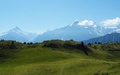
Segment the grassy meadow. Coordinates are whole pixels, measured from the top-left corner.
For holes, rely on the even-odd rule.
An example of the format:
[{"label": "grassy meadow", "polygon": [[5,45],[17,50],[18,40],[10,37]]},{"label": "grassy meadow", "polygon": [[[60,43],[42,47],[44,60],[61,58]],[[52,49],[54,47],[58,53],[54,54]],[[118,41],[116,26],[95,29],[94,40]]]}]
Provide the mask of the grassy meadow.
[{"label": "grassy meadow", "polygon": [[[19,42],[4,41],[0,42],[0,75],[120,75],[120,43],[113,43],[101,44],[97,44],[85,45],[85,47],[84,48],[80,47],[79,49],[80,44],[71,40],[66,42],[60,41],[52,41],[52,45],[51,46],[51,41],[47,41],[47,42],[33,44],[33,43],[26,44],[18,43]],[[85,52],[86,47],[88,49],[90,49]],[[69,47],[70,45],[70,48],[66,48]],[[50,46],[49,44],[50,42]],[[67,46],[66,44],[67,42]],[[87,51],[87,55],[86,53]],[[59,45],[56,45],[57,44]]]}]

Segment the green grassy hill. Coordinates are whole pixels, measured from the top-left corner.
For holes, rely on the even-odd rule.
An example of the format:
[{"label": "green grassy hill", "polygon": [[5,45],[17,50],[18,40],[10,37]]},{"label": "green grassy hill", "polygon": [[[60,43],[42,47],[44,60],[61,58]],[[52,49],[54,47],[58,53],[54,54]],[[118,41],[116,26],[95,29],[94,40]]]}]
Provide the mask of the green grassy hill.
[{"label": "green grassy hill", "polygon": [[[80,48],[76,47],[79,43],[80,46],[80,43],[72,41],[69,41],[69,44],[72,46],[69,48],[67,48],[68,44],[68,42],[67,40],[67,45],[66,47],[66,42],[60,42],[59,40],[59,44],[56,40],[55,44],[58,44],[53,46],[54,42],[53,40],[52,43],[52,48],[48,45],[49,43],[51,44],[50,40],[48,44],[48,40],[46,44],[46,42],[44,42],[40,44],[28,44],[14,43],[14,47],[11,50],[10,48],[12,47],[6,47],[6,45],[3,46],[5,47],[0,49],[1,53],[0,60],[0,75],[120,75],[120,70],[119,72],[120,66],[120,44],[118,43],[100,44],[93,44],[89,46],[85,46],[91,51],[87,51],[88,55],[85,54],[84,50],[81,50],[84,48],[78,49]],[[9,41],[9,44],[13,44],[12,42]],[[1,41],[0,43],[0,47],[2,47]],[[3,52],[4,50],[4,56],[2,56]],[[8,44],[8,42],[4,42],[7,44]],[[9,57],[4,57],[7,56]]]}]

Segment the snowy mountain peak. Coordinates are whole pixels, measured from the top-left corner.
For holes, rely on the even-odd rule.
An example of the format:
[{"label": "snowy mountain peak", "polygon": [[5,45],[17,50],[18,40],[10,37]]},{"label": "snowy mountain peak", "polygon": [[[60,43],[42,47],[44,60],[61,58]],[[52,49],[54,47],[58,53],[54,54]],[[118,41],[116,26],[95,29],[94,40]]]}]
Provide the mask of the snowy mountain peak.
[{"label": "snowy mountain peak", "polygon": [[11,30],[18,31],[23,31],[18,27],[16,27]]},{"label": "snowy mountain peak", "polygon": [[31,33],[23,31],[18,27],[16,27],[12,29],[7,32],[3,33],[0,33],[0,39],[11,40],[15,40],[21,42],[29,42],[34,40],[34,38],[36,38],[38,34],[34,33]]},{"label": "snowy mountain peak", "polygon": [[79,21],[77,20],[76,20],[69,25],[70,26],[74,26],[78,25]]},{"label": "snowy mountain peak", "polygon": [[23,31],[18,27],[16,27],[8,31],[9,32],[19,33],[23,33],[25,31]]}]

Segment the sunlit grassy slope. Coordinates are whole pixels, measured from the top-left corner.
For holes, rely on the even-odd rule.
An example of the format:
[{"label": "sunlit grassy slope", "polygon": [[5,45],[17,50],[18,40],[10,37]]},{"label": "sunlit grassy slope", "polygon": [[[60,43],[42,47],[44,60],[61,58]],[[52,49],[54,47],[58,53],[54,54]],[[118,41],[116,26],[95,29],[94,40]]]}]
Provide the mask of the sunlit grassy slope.
[{"label": "sunlit grassy slope", "polygon": [[[114,54],[113,54],[104,50],[100,50],[101,45],[95,45],[91,47],[92,52],[88,52],[88,56],[81,50],[76,50],[60,48],[47,48],[41,47],[40,43],[37,47],[33,48],[29,47],[28,49],[26,46],[14,54],[14,57],[9,58],[7,59],[3,59],[3,61],[0,61],[0,75],[120,75],[120,59],[119,55],[120,53],[117,52],[117,56],[115,56],[115,51]],[[94,46],[98,47],[95,50]]]}]

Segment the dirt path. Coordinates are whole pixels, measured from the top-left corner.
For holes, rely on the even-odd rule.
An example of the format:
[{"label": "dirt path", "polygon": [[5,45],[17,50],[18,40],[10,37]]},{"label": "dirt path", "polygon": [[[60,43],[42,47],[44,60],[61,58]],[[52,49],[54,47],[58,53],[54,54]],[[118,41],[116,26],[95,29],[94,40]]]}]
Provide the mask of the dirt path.
[{"label": "dirt path", "polygon": [[96,72],[95,71],[94,75],[100,75],[101,72],[102,74],[102,72],[112,66],[109,64],[101,68]]},{"label": "dirt path", "polygon": [[60,74],[61,75],[63,75],[65,67],[68,63],[66,63],[61,67]]}]

